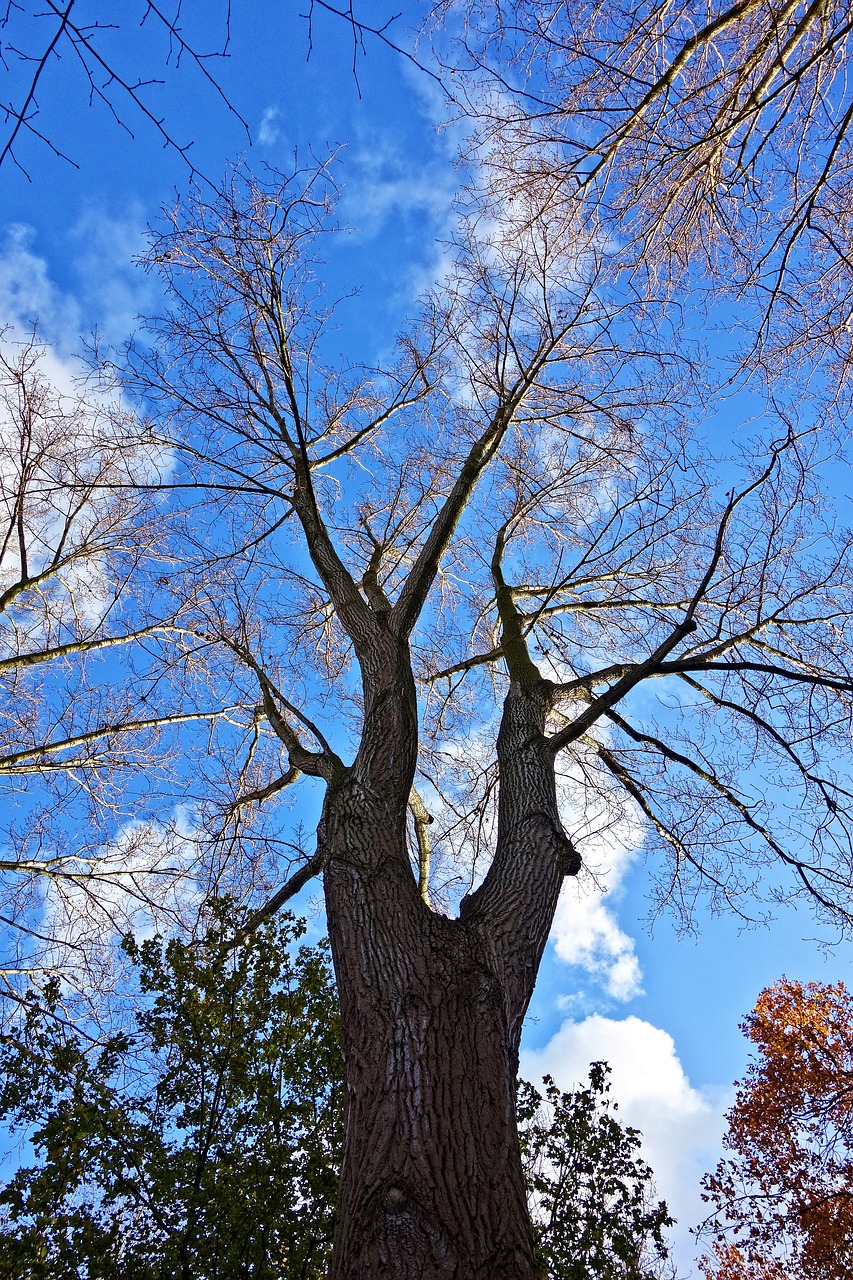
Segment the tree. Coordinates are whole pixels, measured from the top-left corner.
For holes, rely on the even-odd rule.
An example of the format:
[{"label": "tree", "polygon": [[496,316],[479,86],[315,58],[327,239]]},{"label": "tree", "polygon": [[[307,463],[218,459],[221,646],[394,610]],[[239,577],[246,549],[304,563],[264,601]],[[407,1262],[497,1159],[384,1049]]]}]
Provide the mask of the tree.
[{"label": "tree", "polygon": [[[706,6],[691,1],[622,5],[596,0],[569,6],[550,0],[516,0],[507,6],[466,6],[462,37],[443,55],[463,87],[456,104],[473,124],[475,152],[487,151],[493,182],[507,189],[568,183],[594,206],[608,234],[618,237],[620,262],[653,290],[697,287],[753,313],[740,355],[751,370],[778,376],[781,361],[818,362],[843,381],[848,360],[851,299],[849,220],[853,171],[853,96],[846,73],[853,35],[845,0],[743,0]],[[446,0],[435,7],[439,49],[444,22],[457,6]]]},{"label": "tree", "polygon": [[798,983],[784,978],[763,991],[742,1028],[758,1052],[739,1087],[724,1142],[730,1153],[704,1181],[705,1197],[715,1209],[703,1230],[714,1237],[713,1258],[705,1261],[704,1272],[712,1280],[848,1280],[853,1271],[853,1007],[845,984]]},{"label": "tree", "polygon": [[[304,927],[284,914],[253,932],[235,952],[230,921],[233,903],[216,903],[203,942],[124,941],[139,979],[133,1030],[99,1039],[74,1030],[64,1017],[57,983],[41,999],[31,992],[19,1037],[8,1036],[3,1050],[0,1113],[9,1125],[26,1133],[39,1158],[37,1166],[19,1169],[0,1193],[6,1223],[0,1234],[0,1274],[16,1280],[63,1275],[147,1280],[166,1275],[227,1280],[248,1274],[280,1280],[324,1276],[330,1248],[342,1138],[343,1071],[338,1038],[336,999],[326,946],[293,948]],[[664,1204],[652,1204],[650,1169],[636,1157],[640,1134],[619,1124],[609,1098],[606,1063],[591,1067],[589,1088],[562,1094],[546,1079],[547,1107],[534,1086],[519,1082],[518,1114],[527,1185],[542,1262],[554,1278],[596,1275],[650,1280],[667,1256],[662,1232],[671,1222]]]},{"label": "tree", "polygon": [[585,1280],[589,1275],[606,1280],[648,1280],[661,1275],[668,1255],[663,1232],[674,1223],[664,1202],[653,1203],[652,1171],[636,1154],[642,1140],[637,1129],[622,1126],[616,1118],[617,1105],[609,1099],[608,1065],[601,1062],[591,1064],[588,1088],[562,1094],[549,1076],[544,1079],[547,1106],[543,1109],[543,1097],[532,1085],[520,1081],[518,1110],[521,1146],[539,1253],[548,1276],[555,1280]]},{"label": "tree", "polygon": [[[0,610],[0,785],[3,789],[3,828],[0,860],[0,912],[8,930],[0,963],[5,994],[17,999],[31,983],[61,972],[66,982],[76,973],[94,998],[108,989],[109,941],[125,933],[142,907],[157,924],[176,919],[188,895],[187,881],[204,873],[180,818],[157,822],[146,796],[168,784],[170,751],[162,733],[183,724],[214,720],[225,711],[221,703],[199,705],[200,686],[188,696],[169,675],[184,632],[181,615],[192,595],[170,593],[169,578],[178,572],[168,544],[169,512],[150,486],[164,484],[171,462],[147,425],[131,412],[115,385],[92,386],[85,367],[60,361],[38,337],[5,332],[0,340]],[[188,897],[196,902],[202,879]]]},{"label": "tree", "polygon": [[[151,249],[171,302],[146,344],[129,351],[128,387],[157,413],[199,496],[191,514],[195,542],[218,575],[196,591],[197,635],[232,659],[229,705],[247,708],[231,740],[235,823],[275,814],[275,799],[305,775],[322,784],[317,839],[257,919],[321,872],[341,1006],[347,1081],[347,1128],[332,1275],[387,1274],[533,1276],[535,1265],[518,1148],[513,1091],[521,1026],[564,876],[578,872],[584,832],[628,802],[647,819],[669,898],[691,900],[691,868],[721,901],[737,901],[766,863],[789,867],[812,901],[840,920],[849,913],[851,877],[843,850],[849,795],[825,759],[847,751],[839,714],[852,686],[845,632],[850,611],[849,538],[821,516],[819,436],[786,405],[779,435],[751,445],[722,496],[703,450],[690,444],[682,417],[698,384],[697,368],[648,298],[615,304],[606,287],[610,265],[571,192],[562,202],[468,205],[448,286],[433,293],[383,369],[331,364],[329,318],[319,301],[310,244],[330,226],[328,174],[320,170],[265,184],[237,173],[224,199],[184,201]],[[631,699],[640,682],[666,678],[679,714]],[[761,796],[752,763],[761,750],[790,790]],[[480,762],[470,717],[477,711],[498,749]]]},{"label": "tree", "polygon": [[325,947],[295,947],[305,925],[285,915],[257,930],[241,949],[233,947],[232,903],[219,902],[213,910],[203,941],[124,940],[140,983],[132,1029],[92,1040],[60,1017],[63,1002],[57,981],[40,997],[31,991],[19,1036],[5,1040],[0,1113],[28,1135],[41,1159],[35,1167],[19,1169],[0,1194],[7,1218],[0,1240],[0,1274],[12,1278],[68,1275],[145,1280],[161,1277],[252,1277],[286,1280],[325,1276],[330,1244],[342,1131],[340,1054],[335,993]]}]

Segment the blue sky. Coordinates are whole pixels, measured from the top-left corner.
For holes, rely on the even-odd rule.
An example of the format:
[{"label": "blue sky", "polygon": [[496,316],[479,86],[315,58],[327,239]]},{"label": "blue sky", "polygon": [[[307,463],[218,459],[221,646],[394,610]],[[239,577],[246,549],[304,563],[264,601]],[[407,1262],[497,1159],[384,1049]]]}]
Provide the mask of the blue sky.
[{"label": "blue sky", "polygon": [[[695,935],[680,937],[666,913],[650,922],[641,829],[601,852],[606,894],[569,885],[530,1013],[522,1068],[529,1078],[548,1069],[565,1088],[584,1075],[590,1056],[610,1058],[623,1115],[645,1132],[647,1154],[680,1225],[676,1243],[682,1274],[689,1274],[693,1248],[684,1230],[700,1211],[697,1177],[715,1161],[732,1083],[745,1069],[746,1048],[737,1026],[763,986],[784,974],[803,980],[848,978],[849,949],[822,950],[808,911],[783,911],[772,927],[747,931],[732,917],[697,915]],[[191,154],[198,169],[216,179],[229,161],[244,153],[250,165],[279,164],[340,149],[341,220],[352,228],[333,251],[328,268],[330,291],[355,289],[359,356],[385,351],[417,295],[440,271],[454,190],[458,184],[456,128],[436,130],[443,111],[439,87],[391,51],[371,42],[353,80],[350,33],[339,23],[318,12],[311,58],[307,56],[307,26],[293,8],[257,0],[233,6],[229,57],[210,67],[252,133],[252,147],[240,122],[189,64],[162,71],[162,34],[145,26],[114,35],[115,58],[142,77],[164,74],[166,83],[145,92],[181,142],[195,139]],[[59,159],[35,139],[22,138],[16,151],[26,175],[7,161],[0,171],[0,306],[10,324],[38,318],[44,336],[66,358],[95,327],[117,343],[132,329],[136,313],[157,307],[157,285],[134,266],[146,225],[188,182],[187,166],[120,95],[115,105],[137,135],[132,140],[99,104],[86,105],[86,87],[68,56],[45,72],[38,123],[79,168]],[[196,9],[206,28],[192,37],[213,48],[221,45],[225,7],[209,1]]]}]

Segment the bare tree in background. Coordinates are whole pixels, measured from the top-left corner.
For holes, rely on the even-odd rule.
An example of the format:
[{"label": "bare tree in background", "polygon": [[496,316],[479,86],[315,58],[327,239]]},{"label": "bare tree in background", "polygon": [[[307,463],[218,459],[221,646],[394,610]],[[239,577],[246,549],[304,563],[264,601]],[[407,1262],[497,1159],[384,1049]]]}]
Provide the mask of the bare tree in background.
[{"label": "bare tree in background", "polygon": [[[88,388],[38,340],[6,332],[0,345],[0,641],[0,791],[3,815],[0,879],[5,945],[0,967],[7,994],[17,995],[47,970],[78,971],[90,990],[105,982],[103,967],[93,983],[92,964],[108,958],[115,935],[123,933],[142,907],[160,919],[176,911],[197,858],[181,824],[160,815],[169,762],[178,745],[163,736],[190,722],[209,722],[222,712],[221,703],[206,701],[198,679],[189,695],[169,677],[186,631],[181,621],[191,596],[177,603],[171,580],[175,567],[168,547],[166,511],[147,486],[163,486],[172,462],[145,425],[121,403],[117,388]],[[193,674],[185,653],[181,681]]]},{"label": "bare tree in background", "polygon": [[476,149],[488,154],[493,180],[500,188],[567,183],[596,209],[608,233],[618,239],[623,268],[633,272],[640,288],[667,289],[706,285],[718,300],[724,290],[742,320],[744,306],[753,313],[753,331],[741,335],[741,359],[774,378],[795,359],[820,360],[836,379],[846,380],[851,348],[853,234],[849,214],[853,199],[853,96],[849,75],[853,26],[847,0],[746,0],[709,6],[688,1],[623,5],[604,0],[570,4],[554,0],[514,0],[509,5],[464,7],[464,31],[449,47],[442,33],[455,8],[450,0],[436,7],[438,46],[454,71],[457,103],[473,125]]}]

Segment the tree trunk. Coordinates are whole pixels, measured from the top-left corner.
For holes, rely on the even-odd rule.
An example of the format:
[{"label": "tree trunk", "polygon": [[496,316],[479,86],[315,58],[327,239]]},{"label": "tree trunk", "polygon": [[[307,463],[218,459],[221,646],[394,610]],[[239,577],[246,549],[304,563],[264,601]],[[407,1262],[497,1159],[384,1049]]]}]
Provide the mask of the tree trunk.
[{"label": "tree trunk", "polygon": [[537,1275],[514,1114],[518,1048],[502,990],[477,927],[433,914],[419,897],[407,866],[394,877],[387,864],[374,880],[337,861],[326,873],[330,933],[341,995],[346,1074],[346,1136],[331,1277],[340,1280],[532,1280]]},{"label": "tree trunk", "polygon": [[534,1240],[526,1199],[516,1124],[515,1091],[521,1029],[563,877],[577,868],[576,857],[559,825],[552,758],[545,749],[546,687],[537,677],[531,689],[514,682],[506,698],[498,744],[501,771],[497,849],[491,868],[479,890],[463,902],[459,920],[432,912],[419,893],[407,850],[407,811],[417,751],[417,710],[407,645],[385,632],[360,657],[365,690],[364,729],[356,761],[330,784],[318,830],[318,852],[322,853],[328,926],[340,999],[345,1071],[346,1134],[330,1280],[537,1280]]}]

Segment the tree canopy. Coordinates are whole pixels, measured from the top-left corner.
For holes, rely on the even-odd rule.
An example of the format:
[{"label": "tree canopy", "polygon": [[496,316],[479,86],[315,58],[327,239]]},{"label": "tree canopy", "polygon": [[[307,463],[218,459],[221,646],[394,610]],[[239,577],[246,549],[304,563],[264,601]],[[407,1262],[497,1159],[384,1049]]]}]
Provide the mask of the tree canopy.
[{"label": "tree canopy", "polygon": [[[692,1],[622,5],[596,0],[570,6],[550,0],[519,0],[505,7],[473,6],[461,40],[465,52],[451,62],[463,75],[462,109],[475,123],[477,146],[487,148],[499,185],[566,184],[583,195],[619,243],[618,258],[643,290],[697,291],[736,304],[741,360],[752,371],[777,381],[797,363],[822,365],[837,386],[849,362],[851,150],[853,100],[847,75],[852,31],[848,6],[841,0],[818,4],[802,0],[745,0],[702,7]],[[439,24],[455,6],[447,2],[438,7]]]},{"label": "tree canopy", "polygon": [[591,1275],[604,1280],[648,1280],[665,1274],[668,1253],[665,1232],[673,1223],[665,1203],[654,1200],[653,1172],[638,1154],[642,1137],[635,1128],[623,1126],[616,1117],[617,1104],[609,1098],[609,1066],[601,1061],[590,1065],[588,1086],[571,1092],[561,1092],[550,1077],[544,1077],[545,1099],[530,1083],[519,1082],[520,1139],[531,1206],[541,1259],[551,1280],[584,1280]]},{"label": "tree canopy", "polygon": [[19,1169],[0,1192],[5,1219],[0,1237],[0,1274],[20,1280],[65,1275],[126,1278],[255,1276],[278,1280],[326,1276],[342,1135],[342,1080],[336,999],[325,947],[296,946],[305,926],[285,914],[255,931],[249,945],[234,949],[230,903],[217,904],[203,941],[125,940],[125,949],[136,970],[135,1009],[127,1029],[103,1038],[77,1031],[64,1017],[59,983],[27,997],[25,1022],[3,1048],[0,1114],[34,1146],[39,1163]]}]

